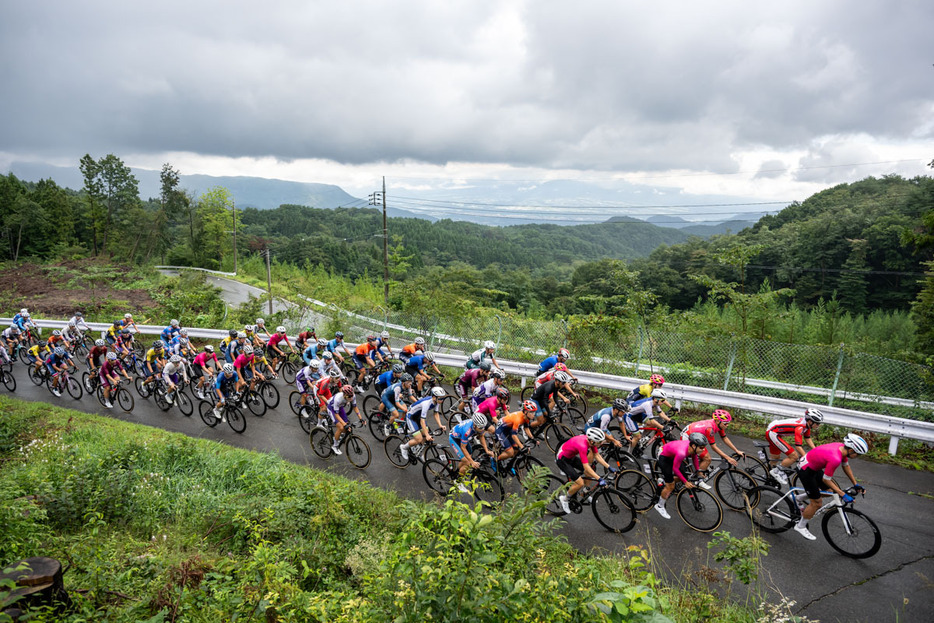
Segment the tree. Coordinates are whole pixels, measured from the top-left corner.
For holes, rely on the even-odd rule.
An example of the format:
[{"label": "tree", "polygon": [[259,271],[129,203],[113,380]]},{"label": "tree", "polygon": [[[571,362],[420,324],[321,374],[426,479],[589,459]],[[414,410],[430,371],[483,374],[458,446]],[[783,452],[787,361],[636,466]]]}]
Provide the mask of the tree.
[{"label": "tree", "polygon": [[[200,230],[197,236],[196,258],[204,265],[216,263],[218,268],[222,265],[224,257],[232,248],[232,232],[235,227],[234,220],[234,202],[230,191],[223,187],[218,186],[210,189],[199,197],[197,203],[197,213]],[[238,221],[236,226],[238,230],[241,226]]]},{"label": "tree", "polygon": [[87,198],[89,213],[93,225],[94,245],[95,253],[107,253],[110,234],[117,226],[133,225],[144,226],[130,221],[131,209],[139,206],[138,181],[127,166],[113,154],[109,154],[97,161],[87,154],[81,159],[79,167],[84,177],[84,188]]},{"label": "tree", "polygon": [[852,249],[849,256],[843,266],[843,272],[840,279],[840,302],[845,309],[853,314],[863,314],[868,312],[867,305],[868,284],[865,272],[870,268],[867,263],[868,241],[863,239],[849,239]]}]

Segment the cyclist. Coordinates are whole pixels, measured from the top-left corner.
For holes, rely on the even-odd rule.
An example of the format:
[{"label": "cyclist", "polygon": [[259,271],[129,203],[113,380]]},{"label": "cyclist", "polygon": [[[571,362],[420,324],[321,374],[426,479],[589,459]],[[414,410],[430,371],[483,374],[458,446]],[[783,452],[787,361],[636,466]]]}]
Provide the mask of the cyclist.
[{"label": "cyclist", "polygon": [[125,313],[123,321],[123,326],[125,329],[129,329],[132,327],[133,332],[139,333],[140,331],[131,314],[129,313]]},{"label": "cyclist", "polygon": [[65,327],[61,330],[61,334],[66,344],[70,347],[77,345],[77,343],[82,337],[76,326],[76,324],[69,320]]},{"label": "cyclist", "polygon": [[[517,451],[525,448],[518,436],[521,428],[525,428],[526,437],[529,441],[533,439],[529,425],[532,418],[538,410],[537,404],[530,400],[525,400],[519,411],[506,414],[500,422],[499,426],[495,430],[495,435],[503,449],[502,453],[496,457],[497,463],[506,460],[515,455]],[[535,441],[530,442],[534,447]]]},{"label": "cyclist", "polygon": [[539,376],[553,369],[557,363],[565,364],[566,360],[570,357],[569,351],[565,348],[560,348],[557,352],[539,363],[539,367],[534,376]]},{"label": "cyclist", "polygon": [[464,409],[474,392],[479,386],[487,381],[490,373],[491,367],[490,362],[484,361],[476,368],[465,370],[455,383],[454,388],[459,400],[457,407],[457,411],[463,413]]},{"label": "cyclist", "polygon": [[35,344],[27,349],[27,359],[28,363],[33,365],[35,372],[37,372],[41,369],[45,362],[43,355],[39,352],[43,347],[39,344]]},{"label": "cyclist", "polygon": [[231,344],[236,341],[238,332],[234,329],[228,330],[228,336],[222,339],[219,344],[220,352],[224,357],[226,363],[232,363],[232,359],[228,359],[228,350]]},{"label": "cyclist", "polygon": [[170,324],[162,330],[161,337],[164,347],[167,349],[170,342],[180,331],[179,321],[176,319],[171,319]]},{"label": "cyclist", "polygon": [[351,354],[348,350],[343,341],[344,336],[343,332],[337,331],[333,339],[327,342],[327,349],[332,353],[339,364],[343,363],[344,358],[341,354],[337,352],[340,348],[349,358]]},{"label": "cyclist", "polygon": [[550,381],[544,383],[533,391],[530,397],[538,406],[544,417],[548,417],[555,407],[556,399],[561,399],[565,404],[571,402],[563,393],[570,393],[571,377],[566,372],[560,371],[555,373],[554,378]]},{"label": "cyclist", "polygon": [[187,336],[187,330],[183,329],[182,331],[170,340],[166,352],[170,355],[178,354],[186,358],[188,357],[190,350],[189,340]]},{"label": "cyclist", "polygon": [[60,373],[65,371],[74,364],[70,354],[68,354],[64,347],[58,346],[45,358],[45,365],[53,379],[51,390],[56,397],[61,395],[59,388],[61,375]]},{"label": "cyclist", "polygon": [[[495,395],[488,398],[477,404],[474,413],[482,415],[486,418],[487,425],[481,430],[493,433],[500,423],[500,420],[497,414],[501,411],[504,416],[508,413],[508,404],[511,396],[509,390],[505,387],[500,387],[495,390]],[[478,430],[478,434],[482,431]]]},{"label": "cyclist", "polygon": [[[841,442],[834,442],[818,446],[808,452],[799,467],[799,481],[806,492],[809,504],[802,509],[802,517],[795,526],[795,530],[809,541],[817,539],[808,529],[808,522],[822,505],[821,489],[830,489],[839,496],[843,502],[850,502],[854,499],[844,492],[833,480],[833,474],[838,466],[842,466],[844,472],[854,486],[865,492],[864,486],[858,484],[848,460],[868,452],[868,444],[861,436],[849,432]],[[799,508],[803,507],[803,502],[798,502]]]},{"label": "cyclist", "polygon": [[[377,353],[383,361],[384,360],[389,357],[394,357],[393,351],[389,342],[390,336],[389,332],[384,330],[378,335],[376,343]],[[385,346],[386,352],[382,351]]]},{"label": "cyclist", "polygon": [[74,323],[75,328],[83,333],[90,330],[90,328],[87,324],[83,316],[83,313],[77,310],[74,315],[69,319],[69,324]]},{"label": "cyclist", "polygon": [[63,336],[61,331],[56,329],[52,331],[51,335],[47,340],[45,347],[45,353],[52,353],[56,347],[67,347],[68,345]]},{"label": "cyclist", "polygon": [[332,451],[338,455],[342,454],[338,446],[338,442],[349,420],[347,411],[351,408],[357,416],[360,422],[364,424],[364,420],[356,403],[353,386],[348,385],[341,386],[341,391],[334,394],[327,402],[327,410],[335,427],[334,432],[334,440],[331,447]]},{"label": "cyclist", "polygon": [[485,360],[489,360],[493,366],[499,368],[499,366],[493,355],[495,350],[495,343],[489,340],[484,343],[484,347],[472,353],[465,363],[465,369],[470,369],[479,366],[480,363]]},{"label": "cyclist", "polygon": [[103,390],[105,401],[104,406],[109,409],[114,407],[111,400],[111,387],[115,388],[119,383],[119,376],[120,372],[129,381],[131,380],[129,376],[118,358],[117,353],[113,352],[108,352],[104,363],[100,366],[99,373],[100,384]]},{"label": "cyclist", "polygon": [[416,337],[412,343],[405,346],[400,350],[399,359],[405,364],[407,363],[410,357],[411,357],[420,351],[424,352],[426,344],[424,338],[420,337]]},{"label": "cyclist", "polygon": [[196,376],[198,382],[196,391],[202,395],[204,391],[205,383],[210,385],[216,375],[220,370],[220,364],[214,351],[214,347],[209,344],[204,346],[203,352],[199,353],[192,362],[193,380]]},{"label": "cyclist", "polygon": [[339,378],[344,378],[343,372],[334,360],[334,355],[328,351],[324,351],[320,360],[313,360],[312,364],[317,370],[315,378],[322,378],[335,372]]},{"label": "cyclist", "polygon": [[375,390],[377,395],[381,395],[389,386],[397,382],[401,376],[405,372],[403,364],[394,364],[390,369],[380,374],[375,381]]},{"label": "cyclist", "polygon": [[478,385],[473,391],[471,395],[474,411],[478,405],[496,394],[497,390],[504,385],[505,374],[502,370],[494,369],[489,374],[489,378]]},{"label": "cyclist", "polygon": [[230,342],[227,350],[227,354],[230,362],[235,362],[238,357],[243,353],[245,348],[248,344],[245,332],[239,331],[237,334],[236,339]]},{"label": "cyclist", "polygon": [[585,426],[585,430],[593,427],[598,427],[606,433],[608,440],[617,447],[622,447],[622,443],[614,438],[607,429],[615,418],[620,430],[626,441],[631,443],[633,433],[638,431],[638,426],[634,424],[635,430],[630,430],[630,425],[627,424],[627,416],[631,408],[624,398],[615,399],[610,407],[606,407],[596,412],[587,422]]},{"label": "cyclist", "polygon": [[23,332],[25,332],[27,325],[29,321],[29,313],[26,308],[22,308],[18,313],[13,316],[12,321],[13,325],[19,328]]},{"label": "cyclist", "polygon": [[253,347],[248,344],[244,344],[241,352],[234,361],[234,366],[240,377],[237,387],[237,391],[242,391],[249,381],[250,390],[254,385],[254,378],[257,373],[254,365],[255,363]]},{"label": "cyclist", "polygon": [[323,340],[311,341],[302,352],[302,359],[307,366],[313,362],[317,364],[317,360],[326,352],[331,353],[327,349],[327,341]]},{"label": "cyclist", "polygon": [[632,403],[630,411],[626,416],[627,420],[627,430],[632,433],[632,438],[630,451],[634,451],[642,435],[639,429],[640,425],[647,427],[655,427],[660,429],[664,426],[656,419],[656,415],[665,422],[670,422],[670,418],[662,410],[661,404],[667,401],[667,394],[662,389],[655,389],[650,398],[640,400]]},{"label": "cyclist", "polygon": [[475,414],[473,418],[469,418],[454,427],[448,435],[450,447],[458,461],[458,470],[461,475],[465,474],[468,469],[481,467],[472,457],[472,439],[476,437],[480,442],[486,454],[492,457],[492,452],[488,447],[482,431],[486,421],[483,415]]},{"label": "cyclist", "polygon": [[591,428],[584,433],[570,438],[561,445],[556,456],[556,463],[560,471],[573,483],[566,494],[560,495],[558,499],[564,513],[570,513],[569,499],[575,496],[584,485],[584,476],[602,485],[605,483],[591,466],[591,461],[595,461],[610,470],[609,464],[599,455],[599,447],[605,442],[606,436],[600,428]]},{"label": "cyclist", "polygon": [[89,351],[86,359],[89,369],[92,373],[98,369],[102,362],[101,359],[106,356],[108,349],[104,339],[97,339],[93,347]]},{"label": "cyclist", "polygon": [[226,420],[220,409],[225,403],[228,397],[239,381],[239,377],[232,363],[225,363],[222,368],[222,372],[215,379],[214,386],[216,398],[218,399],[213,410],[214,416],[224,422]]},{"label": "cyclist", "polygon": [[20,329],[16,325],[12,325],[4,330],[0,334],[2,337],[6,347],[10,352],[14,352],[16,345],[20,342],[22,333]]},{"label": "cyclist", "polygon": [[440,430],[446,431],[446,427],[441,422],[438,407],[446,394],[444,389],[440,387],[433,387],[430,394],[416,401],[408,410],[405,418],[408,432],[413,436],[410,440],[400,446],[400,452],[403,459],[408,460],[410,448],[424,443],[433,439],[427,427],[427,417],[429,412],[434,411],[434,416]]},{"label": "cyclist", "polygon": [[307,327],[304,331],[300,332],[296,338],[295,346],[300,352],[305,350],[308,346],[319,342],[315,333],[315,327]]},{"label": "cyclist", "polygon": [[144,357],[144,367],[149,375],[143,382],[147,383],[153,380],[161,371],[165,364],[163,343],[159,340],[152,342],[152,347],[147,351]]},{"label": "cyclist", "polygon": [[[339,392],[343,379],[339,374],[336,375],[332,372],[331,374],[315,382],[310,393],[310,397],[315,405],[327,404],[334,394]],[[318,409],[318,417],[315,428],[325,429],[324,411]],[[306,417],[310,414],[305,406],[302,412]]]},{"label": "cyclist", "polygon": [[[626,400],[633,406],[637,403],[653,396],[654,391],[661,389],[665,382],[664,376],[657,374],[652,374],[648,383],[639,386],[633,389],[627,397]],[[668,409],[677,411],[666,398],[661,401]]]},{"label": "cyclist", "polygon": [[295,385],[297,390],[300,394],[300,412],[307,417],[308,413],[305,407],[309,394],[313,392],[316,381],[321,378],[318,374],[317,369],[314,365],[310,364],[298,370],[295,376]]},{"label": "cyclist", "polygon": [[[724,459],[732,466],[736,465],[737,461],[723,451],[716,443],[716,435],[718,434],[725,444],[736,453],[742,457],[746,455],[738,449],[727,436],[726,429],[733,417],[727,410],[717,409],[712,413],[712,418],[695,422],[686,427],[680,436],[684,439],[694,432],[702,433],[707,438],[709,447]],[[706,447],[700,455],[701,472],[705,472],[712,459]],[[702,480],[698,483],[701,488],[710,489],[709,485]]]},{"label": "cyclist", "polygon": [[258,339],[263,340],[263,339],[268,340],[271,336],[268,331],[265,325],[265,322],[263,318],[257,318],[255,324],[254,330]]},{"label": "cyclist", "polygon": [[[271,365],[265,354],[263,347],[253,347],[253,365],[259,375],[261,381],[278,378],[278,377]],[[249,341],[246,345],[250,346]]]},{"label": "cyclist", "polygon": [[115,342],[118,334],[123,327],[123,319],[117,319],[107,330],[103,337],[107,341],[108,345],[113,345]]},{"label": "cyclist", "polygon": [[[573,374],[572,375],[565,364],[561,363],[557,363],[552,369],[538,376],[534,380],[533,389],[539,387],[543,384],[554,379],[555,374],[562,372],[568,376],[572,381],[577,381]],[[573,382],[571,384],[566,386],[566,392],[578,399],[581,397],[573,390]]]},{"label": "cyclist", "polygon": [[385,431],[388,435],[400,417],[400,414],[407,413],[411,399],[413,395],[412,389],[413,377],[407,373],[402,373],[397,381],[393,383],[380,393],[380,400],[385,413],[390,415],[388,425]]},{"label": "cyclist", "polygon": [[370,353],[376,353],[376,357],[381,359],[377,351],[377,338],[373,335],[368,335],[364,343],[357,346],[353,355],[352,359],[358,371],[356,392],[360,393],[364,393],[363,381],[366,370],[375,367],[374,357]]},{"label": "cyclist", "polygon": [[174,394],[178,388],[179,381],[188,382],[187,372],[181,356],[177,354],[172,354],[162,370],[162,378],[167,387],[166,398],[169,404],[174,404]]},{"label": "cyclist", "polygon": [[[806,453],[803,447],[805,441],[811,450],[816,447],[811,438],[813,430],[823,422],[823,415],[820,410],[813,408],[805,410],[804,417],[779,420],[774,421],[767,426],[766,433],[766,439],[769,444],[770,464],[775,465],[769,473],[783,484],[788,484],[788,478],[782,468],[790,469],[796,460],[804,458]],[[793,446],[783,439],[783,436],[793,436]],[[779,463],[780,454],[786,454],[785,458]]]},{"label": "cyclist", "polygon": [[246,336],[247,343],[254,347],[254,349],[260,348],[264,346],[264,343],[257,333],[254,325],[246,324],[244,327],[243,331]]},{"label": "cyclist", "polygon": [[117,334],[117,338],[114,344],[114,351],[121,359],[129,355],[133,349],[134,337],[130,330],[128,328],[124,328]]},{"label": "cyclist", "polygon": [[294,347],[289,343],[285,327],[281,325],[276,328],[276,334],[270,337],[267,343],[267,354],[271,348],[273,354],[271,354],[272,360],[272,365],[273,369],[277,369],[281,358],[285,357],[285,353],[280,349],[278,345],[284,342],[293,354],[295,353]]},{"label": "cyclist", "polygon": [[662,474],[665,484],[660,494],[659,500],[654,508],[664,519],[671,519],[665,507],[667,501],[675,487],[675,476],[689,489],[694,488],[694,484],[687,479],[682,472],[681,467],[687,456],[692,458],[696,472],[700,471],[699,453],[704,452],[708,442],[707,437],[699,432],[689,434],[688,438],[668,442],[661,449],[657,464]]},{"label": "cyclist", "polygon": [[416,383],[418,394],[422,393],[423,384],[429,380],[429,375],[424,371],[429,365],[439,377],[443,375],[437,366],[434,362],[434,355],[430,352],[426,352],[422,354],[417,354],[410,358],[405,365],[405,371],[414,377]]}]

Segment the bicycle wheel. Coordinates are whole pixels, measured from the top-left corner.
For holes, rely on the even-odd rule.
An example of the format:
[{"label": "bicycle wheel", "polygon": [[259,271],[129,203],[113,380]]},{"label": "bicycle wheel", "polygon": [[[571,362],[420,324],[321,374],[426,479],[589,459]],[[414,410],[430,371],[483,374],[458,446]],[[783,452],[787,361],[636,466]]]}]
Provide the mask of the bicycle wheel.
[{"label": "bicycle wheel", "polygon": [[409,465],[409,460],[403,458],[401,454],[400,447],[405,441],[400,435],[389,435],[384,442],[384,451],[392,465],[398,468],[403,469]]},{"label": "bicycle wheel", "polygon": [[385,441],[386,437],[389,432],[388,423],[388,416],[378,409],[377,409],[367,414],[367,419],[368,427],[371,433],[376,440],[381,442]]},{"label": "bicycle wheel", "polygon": [[714,488],[721,501],[730,508],[736,510],[743,510],[749,505],[755,505],[755,500],[746,500],[751,492],[757,485],[753,478],[741,470],[734,468],[719,471],[714,481]]},{"label": "bicycle wheel", "polygon": [[261,395],[254,390],[249,390],[244,397],[244,401],[250,413],[257,417],[263,417],[267,411],[267,406]]},{"label": "bicycle wheel", "polygon": [[85,390],[89,394],[93,394],[96,388],[95,388],[90,375],[87,371],[82,373],[82,384]]},{"label": "bicycle wheel", "polygon": [[345,451],[348,459],[353,466],[359,469],[365,469],[370,464],[371,458],[371,453],[368,445],[359,435],[352,434],[347,437],[345,445]]},{"label": "bicycle wheel", "polygon": [[547,446],[552,452],[556,453],[564,442],[574,436],[573,431],[563,422],[553,421],[546,424],[542,434]]},{"label": "bicycle wheel", "polygon": [[800,514],[790,496],[775,488],[761,485],[749,492],[750,503],[755,499],[755,504],[746,508],[752,522],[762,531],[770,533],[777,533],[789,530],[799,518]]},{"label": "bicycle wheel", "polygon": [[222,420],[216,417],[213,412],[214,406],[210,403],[205,401],[199,402],[199,414],[203,422],[208,426],[213,428]]},{"label": "bicycle wheel", "polygon": [[657,460],[660,454],[662,448],[666,442],[663,437],[659,437],[657,436],[650,446],[650,454],[653,459]]},{"label": "bicycle wheel", "polygon": [[579,397],[570,396],[571,406],[579,409],[582,413],[586,414],[587,410],[587,405],[586,398],[582,395],[577,396]]},{"label": "bicycle wheel", "polygon": [[[135,401],[133,397],[127,389],[123,387],[119,387],[116,392],[116,402],[123,411],[127,413],[132,412],[135,406]],[[190,415],[191,411],[187,414]]]},{"label": "bicycle wheel", "polygon": [[368,394],[362,400],[361,407],[362,411],[367,418],[373,417],[371,416],[379,407],[382,404],[379,397],[374,394]]},{"label": "bicycle wheel", "polygon": [[548,474],[542,482],[542,488],[536,491],[529,491],[543,497],[546,503],[544,509],[547,514],[554,516],[564,516],[565,513],[558,499],[559,495],[565,493],[566,489],[566,482],[561,478],[553,474]]},{"label": "bicycle wheel", "polygon": [[766,463],[757,458],[747,454],[744,458],[733,456],[737,461],[737,468],[741,469],[749,475],[757,484],[764,484],[770,486],[774,486],[778,484],[770,474]]},{"label": "bicycle wheel", "polygon": [[547,469],[542,461],[535,457],[528,454],[526,454],[517,458],[512,467],[513,472],[520,482],[528,481],[529,472],[535,468]]},{"label": "bicycle wheel", "polygon": [[290,392],[288,398],[288,402],[291,409],[296,416],[300,416],[302,407],[301,400],[301,393],[296,390]]},{"label": "bicycle wheel", "polygon": [[2,374],[2,382],[7,389],[11,392],[15,392],[16,388],[16,381],[11,372],[7,370],[3,370],[0,374]]},{"label": "bicycle wheel", "polygon": [[138,394],[145,399],[149,398],[151,395],[151,390],[150,385],[143,382],[143,377],[137,377],[134,381],[134,385]]},{"label": "bicycle wheel", "polygon": [[679,514],[688,526],[699,532],[710,532],[717,529],[721,524],[723,515],[722,508],[718,500],[711,493],[699,488],[692,489],[682,489],[677,496],[677,506]]},{"label": "bicycle wheel", "polygon": [[270,381],[266,381],[260,384],[258,391],[268,409],[276,409],[280,401],[280,395],[278,390]]},{"label": "bicycle wheel", "polygon": [[72,398],[76,400],[80,399],[84,393],[81,383],[74,378],[69,376],[65,382],[65,389]]},{"label": "bicycle wheel", "polygon": [[310,436],[310,444],[313,451],[317,456],[323,459],[329,458],[332,453],[331,447],[333,443],[333,437],[330,431],[323,429],[314,429]]},{"label": "bicycle wheel", "polygon": [[287,384],[291,385],[295,380],[295,376],[298,370],[296,364],[292,362],[287,360],[281,365],[280,372],[282,377]]},{"label": "bicycle wheel", "polygon": [[226,416],[228,424],[233,431],[241,435],[245,431],[247,424],[245,417],[238,407],[227,407]]},{"label": "bicycle wheel", "polygon": [[176,391],[174,395],[175,401],[180,410],[186,417],[190,417],[192,414],[194,409],[193,404],[189,396],[182,391]]},{"label": "bicycle wheel", "polygon": [[504,500],[505,493],[499,481],[491,474],[484,470],[476,470],[470,474],[476,483],[476,488],[474,492],[476,499],[489,505],[500,503]]},{"label": "bicycle wheel", "polygon": [[529,398],[534,390],[534,382],[533,385],[529,385],[523,388],[520,393],[520,404]]},{"label": "bicycle wheel", "polygon": [[644,512],[658,502],[659,496],[659,491],[654,481],[640,470],[623,470],[617,476],[614,487],[625,494],[637,511]]},{"label": "bicycle wheel", "polygon": [[586,417],[584,413],[579,407],[573,406],[569,406],[567,410],[568,423],[570,427],[584,426],[586,423]]},{"label": "bicycle wheel", "polygon": [[850,558],[859,559],[869,558],[877,553],[881,547],[882,537],[879,529],[872,519],[860,511],[850,507],[839,507],[825,513],[821,523],[822,531],[829,544],[839,553]]},{"label": "bicycle wheel", "polygon": [[437,408],[440,413],[446,413],[452,409],[455,403],[455,397],[451,395],[446,395],[441,401]]},{"label": "bicycle wheel", "polygon": [[40,368],[38,372],[35,367],[31,366],[30,365],[27,375],[32,382],[37,386],[43,385],[46,381],[46,376],[44,372],[44,368]]},{"label": "bicycle wheel", "polygon": [[422,472],[426,483],[431,490],[443,496],[448,494],[451,488],[455,486],[456,471],[450,468],[447,461],[439,459],[430,459],[424,462]]},{"label": "bicycle wheel", "polygon": [[168,401],[166,396],[165,389],[161,385],[157,385],[155,390],[152,393],[154,401],[159,408],[163,411],[168,411],[172,405]]},{"label": "bicycle wheel", "polygon": [[610,488],[605,488],[594,495],[591,500],[591,506],[594,516],[601,525],[608,530],[615,533],[625,533],[632,529],[636,520],[636,512],[632,504],[620,491]]}]

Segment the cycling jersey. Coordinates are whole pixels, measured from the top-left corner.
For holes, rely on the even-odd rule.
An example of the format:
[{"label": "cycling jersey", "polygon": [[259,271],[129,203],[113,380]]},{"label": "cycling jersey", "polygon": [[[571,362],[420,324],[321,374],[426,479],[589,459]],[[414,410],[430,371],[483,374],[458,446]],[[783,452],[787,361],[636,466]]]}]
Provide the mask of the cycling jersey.
[{"label": "cycling jersey", "polygon": [[395,380],[394,373],[392,370],[388,370],[388,371],[381,373],[377,378],[376,384],[384,388],[392,384]]},{"label": "cycling jersey", "polygon": [[331,352],[336,354],[337,348],[346,349],[343,343],[342,339],[335,338],[327,342],[326,349]]},{"label": "cycling jersey", "polygon": [[63,356],[59,357],[57,354],[53,353],[48,356],[45,360],[46,365],[51,371],[53,366],[61,366],[67,363],[72,357],[66,352]]},{"label": "cycling jersey", "polygon": [[163,349],[157,352],[154,348],[150,348],[145,355],[145,361],[149,362],[151,363],[163,358],[164,353]]},{"label": "cycling jersey", "polygon": [[505,406],[500,405],[498,399],[495,397],[490,397],[481,402],[476,408],[476,412],[483,414],[492,420],[492,419],[497,417],[497,411],[502,411],[506,414]]},{"label": "cycling jersey", "polygon": [[800,465],[801,470],[807,469],[816,472],[823,472],[823,477],[827,479],[832,478],[837,467],[841,465],[848,465],[848,457],[840,450],[845,446],[840,442],[831,442],[816,447],[808,452]]},{"label": "cycling jersey", "polygon": [[[691,445],[689,440],[683,439],[666,443],[662,448],[660,452],[659,459],[660,464],[667,463],[662,461],[662,457],[671,461],[671,468],[674,476],[676,476],[684,483],[689,482],[680,469],[683,462],[687,457]],[[699,469],[699,458],[696,452],[692,458],[696,472]],[[666,477],[666,482],[673,482],[673,479],[669,481]]]},{"label": "cycling jersey", "polygon": [[239,380],[239,375],[235,370],[229,377],[224,373],[218,374],[214,384],[215,388],[221,391],[224,395],[228,394]]},{"label": "cycling jersey", "polygon": [[164,367],[162,371],[163,377],[170,380],[174,383],[177,382],[179,376],[187,381],[187,372],[184,365],[184,362],[174,363],[170,361]]},{"label": "cycling jersey", "polygon": [[[570,438],[562,444],[557,454],[557,459],[572,459],[579,458],[582,464],[588,464],[588,452],[591,448],[586,435],[582,434]],[[595,446],[594,452],[599,451]]]},{"label": "cycling jersey", "polygon": [[288,339],[286,334],[277,333],[272,335],[267,343],[269,347],[274,347],[283,342],[288,345],[289,344]]},{"label": "cycling jersey", "polygon": [[198,366],[205,367],[209,361],[213,360],[216,366],[219,366],[219,362],[217,358],[215,353],[202,352],[197,355],[194,359],[193,364]]},{"label": "cycling jersey", "polygon": [[322,378],[314,384],[315,395],[320,396],[325,402],[332,397],[332,388],[336,389],[340,386],[336,385],[332,386],[330,378]]},{"label": "cycling jersey", "polygon": [[396,405],[400,405],[405,406],[404,399],[404,394],[410,391],[404,389],[401,382],[395,382],[382,391],[380,395],[380,399],[384,406],[390,411],[396,410]]},{"label": "cycling jersey", "polygon": [[318,348],[317,344],[312,344],[302,351],[302,357],[306,364],[310,364],[314,360],[318,360]]},{"label": "cycling jersey", "polygon": [[720,428],[716,421],[712,419],[708,419],[695,422],[689,425],[683,431],[681,436],[683,440],[688,439],[691,434],[697,432],[704,434],[710,444],[716,443],[715,433],[719,433],[721,438],[725,437],[726,433],[724,429]]},{"label": "cycling jersey", "polygon": [[347,422],[347,411],[356,407],[356,400],[354,395],[348,399],[341,390],[333,394],[331,398],[327,400],[327,409],[332,418],[332,421],[336,422],[336,417],[340,417],[343,421]]},{"label": "cycling jersey", "polygon": [[626,416],[627,419],[637,424],[642,424],[645,420],[654,418],[656,410],[652,399],[645,399],[634,403],[633,402],[632,408]]},{"label": "cycling jersey", "polygon": [[478,403],[494,395],[498,386],[495,379],[491,378],[478,385],[473,392],[473,400]]},{"label": "cycling jersey", "polygon": [[100,346],[94,345],[90,350],[88,355],[88,359],[92,361],[94,366],[96,367],[100,365],[100,358],[106,355],[108,351],[107,346]]},{"label": "cycling jersey", "polygon": [[406,363],[406,368],[418,372],[424,369],[426,366],[424,355],[415,355],[410,357]]},{"label": "cycling jersey", "polygon": [[585,430],[594,427],[598,427],[605,431],[607,430],[613,419],[612,411],[612,407],[606,407],[595,413],[586,423]]},{"label": "cycling jersey", "polygon": [[794,435],[794,445],[802,447],[804,439],[809,439],[811,436],[811,430],[805,418],[796,418],[777,420],[769,424],[767,428],[767,438],[772,439],[773,435],[777,436]]},{"label": "cycling jersey", "polygon": [[637,401],[651,397],[654,390],[654,388],[651,384],[647,383],[634,388],[626,398],[627,402],[634,403]]},{"label": "cycling jersey", "polygon": [[545,383],[554,379],[554,370],[550,370],[541,374],[535,378],[534,383],[534,389]]},{"label": "cycling jersey", "polygon": [[478,367],[481,362],[492,357],[492,356],[484,347],[471,354],[469,358],[465,364],[465,368],[470,369]]},{"label": "cycling jersey", "polygon": [[108,377],[118,376],[118,373],[123,372],[123,367],[119,360],[107,360],[100,366],[99,375],[100,379],[106,381]]},{"label": "cycling jersey", "polygon": [[542,384],[534,390],[530,398],[537,403],[540,408],[544,410],[547,410],[550,397],[554,394],[557,388],[556,385],[556,381],[552,380]]},{"label": "cycling jersey", "polygon": [[409,424],[409,432],[413,433],[421,428],[421,422],[426,419],[429,413],[436,410],[437,406],[433,401],[431,396],[427,396],[420,399],[410,406],[406,415],[406,419]]},{"label": "cycling jersey", "polygon": [[370,352],[376,351],[376,346],[368,342],[365,342],[358,345],[355,350],[354,354],[361,357],[368,357]]},{"label": "cycling jersey", "polygon": [[316,337],[314,333],[309,331],[305,331],[300,333],[299,333],[296,339],[297,343],[304,343],[310,340],[315,340],[316,342]]},{"label": "cycling jersey", "polygon": [[412,343],[405,346],[400,349],[399,358],[401,361],[406,362],[419,350],[422,350],[417,344]]},{"label": "cycling jersey", "polygon": [[167,344],[180,332],[180,328],[175,326],[168,326],[162,330],[161,335],[162,341]]},{"label": "cycling jersey", "polygon": [[536,375],[540,375],[550,370],[558,363],[558,359],[557,355],[553,355],[540,362],[538,372],[537,370]]},{"label": "cycling jersey", "polygon": [[469,443],[472,438],[475,434],[472,419],[467,419],[452,429],[449,435],[449,440],[452,447],[456,447],[459,443]]}]

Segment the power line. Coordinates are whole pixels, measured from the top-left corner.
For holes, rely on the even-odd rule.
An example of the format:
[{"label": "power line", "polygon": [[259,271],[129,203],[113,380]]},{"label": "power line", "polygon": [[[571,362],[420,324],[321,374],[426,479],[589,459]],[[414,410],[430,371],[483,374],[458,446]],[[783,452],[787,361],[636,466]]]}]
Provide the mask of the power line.
[{"label": "power line", "polygon": [[458,205],[462,206],[492,208],[569,209],[648,209],[677,208],[697,208],[743,206],[776,205],[789,205],[791,201],[740,202],[734,203],[686,204],[654,205],[574,205],[552,204],[543,205],[537,204],[525,204],[521,205],[443,200],[398,196],[391,197],[398,200],[429,204]]}]

